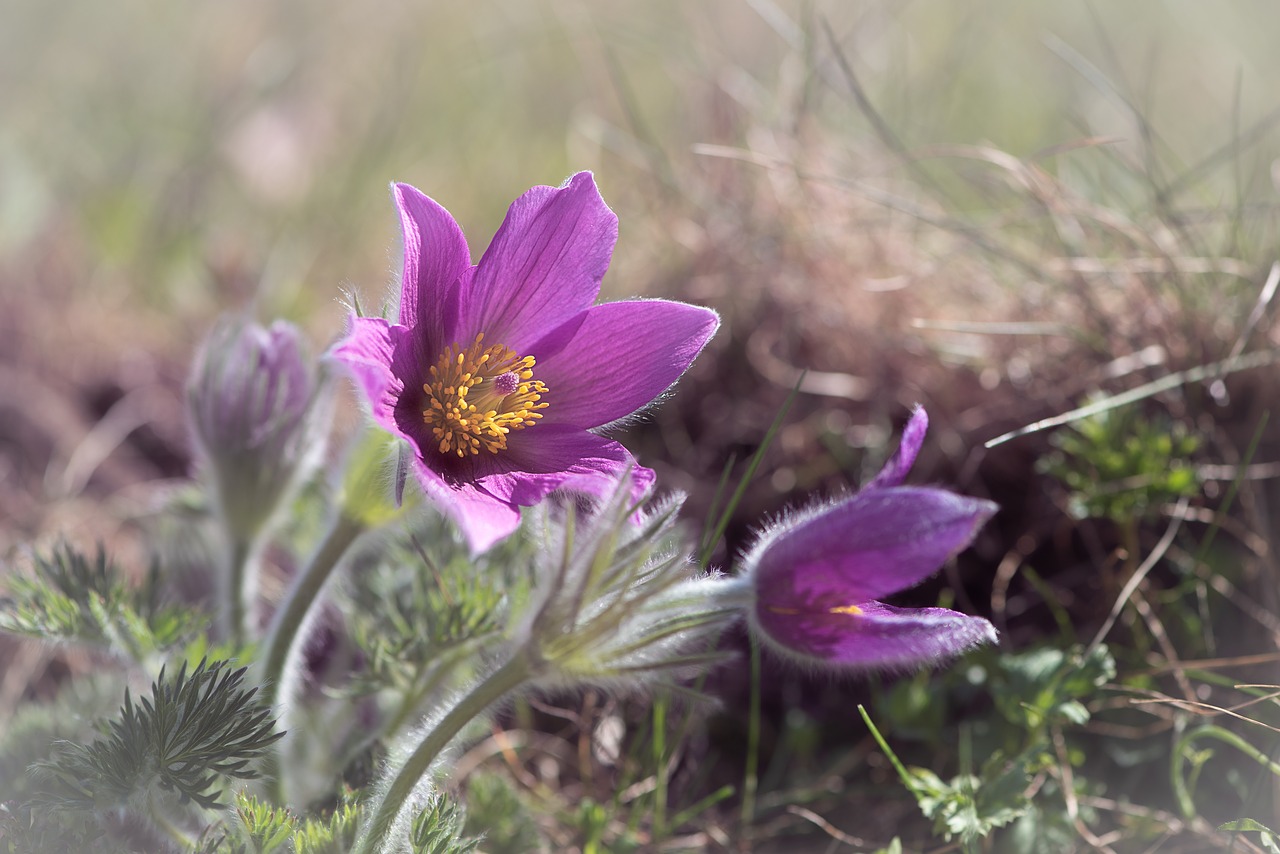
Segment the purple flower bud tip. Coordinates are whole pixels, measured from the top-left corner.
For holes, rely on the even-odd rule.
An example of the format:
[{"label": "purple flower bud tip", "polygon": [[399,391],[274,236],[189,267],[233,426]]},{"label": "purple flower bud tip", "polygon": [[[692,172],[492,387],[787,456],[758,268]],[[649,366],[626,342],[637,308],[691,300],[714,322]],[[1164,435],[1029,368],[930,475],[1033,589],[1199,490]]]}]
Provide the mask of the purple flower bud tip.
[{"label": "purple flower bud tip", "polygon": [[755,597],[749,619],[754,630],[779,652],[810,662],[859,667],[904,667],[951,658],[977,645],[996,641],[996,632],[987,620],[940,608],[900,609],[876,600],[910,587],[936,572],[945,561],[968,546],[979,528],[998,509],[993,503],[935,488],[901,486],[921,446],[928,420],[921,408],[909,423],[900,449],[866,488],[849,498],[794,515],[765,533],[745,560]]},{"label": "purple flower bud tip", "polygon": [[620,473],[632,467],[638,496],[652,483],[653,473],[638,466],[624,447],[593,432],[649,405],[681,376],[718,327],[718,315],[707,309],[661,299],[594,304],[617,237],[617,218],[603,201],[589,172],[575,174],[562,187],[534,187],[514,202],[488,249],[475,266],[460,227],[444,208],[412,187],[399,183],[393,190],[404,234],[404,264],[397,320],[353,316],[347,336],[331,351],[366,392],[375,421],[413,447],[413,471],[428,497],[460,525],[474,552],[483,551],[518,527],[520,507],[537,504],[554,490],[568,489],[604,497]]},{"label": "purple flower bud tip", "polygon": [[295,431],[300,418],[311,402],[314,386],[309,368],[302,355],[300,332],[293,325],[279,320],[268,329],[238,316],[221,320],[200,349],[187,390],[192,427],[201,446],[212,455],[270,449]]}]

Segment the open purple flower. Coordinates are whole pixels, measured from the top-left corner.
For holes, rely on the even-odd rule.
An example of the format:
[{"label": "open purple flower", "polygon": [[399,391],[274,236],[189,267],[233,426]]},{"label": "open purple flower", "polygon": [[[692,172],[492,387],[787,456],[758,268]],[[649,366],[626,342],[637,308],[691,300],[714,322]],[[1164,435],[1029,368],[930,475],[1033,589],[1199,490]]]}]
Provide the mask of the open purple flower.
[{"label": "open purple flower", "polygon": [[820,506],[785,519],[764,534],[743,562],[754,594],[748,617],[753,630],[778,652],[808,662],[864,667],[898,667],[928,663],[953,656],[982,643],[996,641],[995,629],[987,620],[940,608],[896,608],[876,600],[912,586],[937,571],[948,558],[965,548],[997,507],[990,502],[934,488],[901,486],[921,446],[928,425],[924,409],[918,409],[906,428],[900,449],[873,481],[855,495],[828,506]]},{"label": "open purple flower", "polygon": [[404,234],[404,262],[398,322],[353,316],[347,336],[332,352],[351,371],[370,400],[374,419],[409,442],[414,451],[414,470],[427,495],[461,526],[473,550],[481,552],[518,527],[520,507],[534,505],[559,488],[607,495],[619,472],[631,468],[638,494],[654,480],[621,445],[590,432],[627,417],[652,402],[679,378],[717,329],[719,317],[708,309],[662,300],[626,301],[594,305],[617,238],[617,218],[603,201],[589,172],[575,174],[560,188],[536,186],[516,200],[479,263],[474,266],[461,228],[443,207],[407,184],[393,187]]}]

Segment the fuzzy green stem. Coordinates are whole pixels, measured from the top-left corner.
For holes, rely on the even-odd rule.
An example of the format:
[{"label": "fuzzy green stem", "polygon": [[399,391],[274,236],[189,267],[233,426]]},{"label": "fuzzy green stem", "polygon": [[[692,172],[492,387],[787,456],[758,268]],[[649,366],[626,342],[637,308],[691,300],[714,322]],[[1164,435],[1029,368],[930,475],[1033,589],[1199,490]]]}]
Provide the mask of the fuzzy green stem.
[{"label": "fuzzy green stem", "polygon": [[378,800],[372,818],[353,849],[351,854],[373,854],[382,850],[396,819],[421,779],[429,770],[440,754],[465,726],[530,679],[534,672],[533,664],[524,653],[517,652],[510,660],[479,683],[427,732],[425,737],[396,773],[384,796]]},{"label": "fuzzy green stem", "polygon": [[408,691],[396,711],[382,729],[383,736],[394,739],[399,731],[432,693],[440,688],[452,674],[455,667],[462,662],[475,655],[478,648],[475,644],[464,644],[457,648],[445,650],[437,654],[434,666],[430,674],[417,689]]},{"label": "fuzzy green stem", "polygon": [[257,550],[252,539],[236,535],[228,526],[229,547],[225,556],[227,563],[222,574],[220,596],[221,601],[220,618],[220,628],[222,637],[236,646],[243,644],[245,636],[247,603],[256,600],[257,584],[256,567],[251,567],[249,562],[257,560]]},{"label": "fuzzy green stem", "polygon": [[263,668],[264,699],[270,709],[289,699],[280,694],[289,661],[301,653],[302,628],[322,589],[345,554],[364,529],[362,525],[343,514],[339,513],[311,560],[295,578],[280,609],[276,612],[264,644]]}]

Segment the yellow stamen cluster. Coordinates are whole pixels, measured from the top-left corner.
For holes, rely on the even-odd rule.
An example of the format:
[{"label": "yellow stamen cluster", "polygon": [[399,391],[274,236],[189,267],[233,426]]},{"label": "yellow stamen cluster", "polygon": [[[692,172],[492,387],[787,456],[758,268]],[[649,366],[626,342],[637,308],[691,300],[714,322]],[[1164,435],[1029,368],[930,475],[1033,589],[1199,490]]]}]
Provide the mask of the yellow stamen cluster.
[{"label": "yellow stamen cluster", "polygon": [[435,366],[429,367],[430,379],[423,386],[426,396],[423,413],[424,422],[429,425],[442,453],[454,453],[459,457],[479,454],[482,449],[494,454],[507,448],[507,434],[530,426],[543,417],[540,411],[549,405],[541,399],[548,392],[544,383],[533,379],[534,357],[521,357],[503,345],[482,346],[482,332],[469,347],[462,349],[456,344],[447,347]]},{"label": "yellow stamen cluster", "polygon": [[[836,614],[844,614],[855,616],[862,614],[863,610],[859,607],[855,605],[845,605],[827,609],[827,613]],[[767,605],[766,607],[770,612],[786,616],[794,616],[802,613],[799,609],[781,606]]]}]

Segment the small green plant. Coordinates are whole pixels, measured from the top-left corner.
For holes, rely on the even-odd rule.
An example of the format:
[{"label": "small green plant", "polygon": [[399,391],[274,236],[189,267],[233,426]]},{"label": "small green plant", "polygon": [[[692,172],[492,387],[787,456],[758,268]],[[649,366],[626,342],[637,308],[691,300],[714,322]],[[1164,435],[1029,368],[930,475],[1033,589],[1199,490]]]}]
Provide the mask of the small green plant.
[{"label": "small green plant", "polygon": [[[1116,675],[1116,665],[1107,647],[1100,646],[1087,653],[1046,648],[1019,654],[985,655],[981,664],[975,659],[969,666],[977,675],[1000,721],[982,726],[986,758],[975,771],[966,771],[946,780],[930,769],[905,766],[862,706],[858,708],[874,737],[938,836],[948,841],[956,839],[969,851],[986,838],[1013,839],[1024,838],[1033,827],[1042,838],[1052,828],[1059,838],[1073,839],[1070,823],[1060,822],[1061,812],[1049,806],[1051,794],[1061,794],[1062,777],[1046,784],[1042,778],[1064,759],[1053,750],[1054,742],[1067,731],[1085,726],[1092,717],[1085,703]],[[973,753],[972,727],[960,733],[967,756]],[[1070,777],[1077,788],[1084,789],[1088,783],[1074,772]],[[901,692],[886,699],[886,703],[902,706]]]},{"label": "small green plant", "polygon": [[1055,452],[1042,459],[1040,469],[1061,482],[1068,492],[1067,507],[1075,518],[1105,518],[1124,523],[1146,516],[1167,503],[1199,494],[1200,484],[1192,460],[1200,441],[1181,424],[1164,417],[1148,418],[1133,406],[1116,408],[1075,421],[1052,436]]},{"label": "small green plant", "polygon": [[160,603],[162,586],[159,565],[153,563],[141,586],[130,584],[101,547],[91,557],[67,545],[60,545],[47,554],[34,554],[32,572],[12,575],[7,596],[0,600],[0,630],[48,641],[83,643],[123,652],[142,664],[154,655],[175,648],[197,634],[204,620],[189,609]]}]

